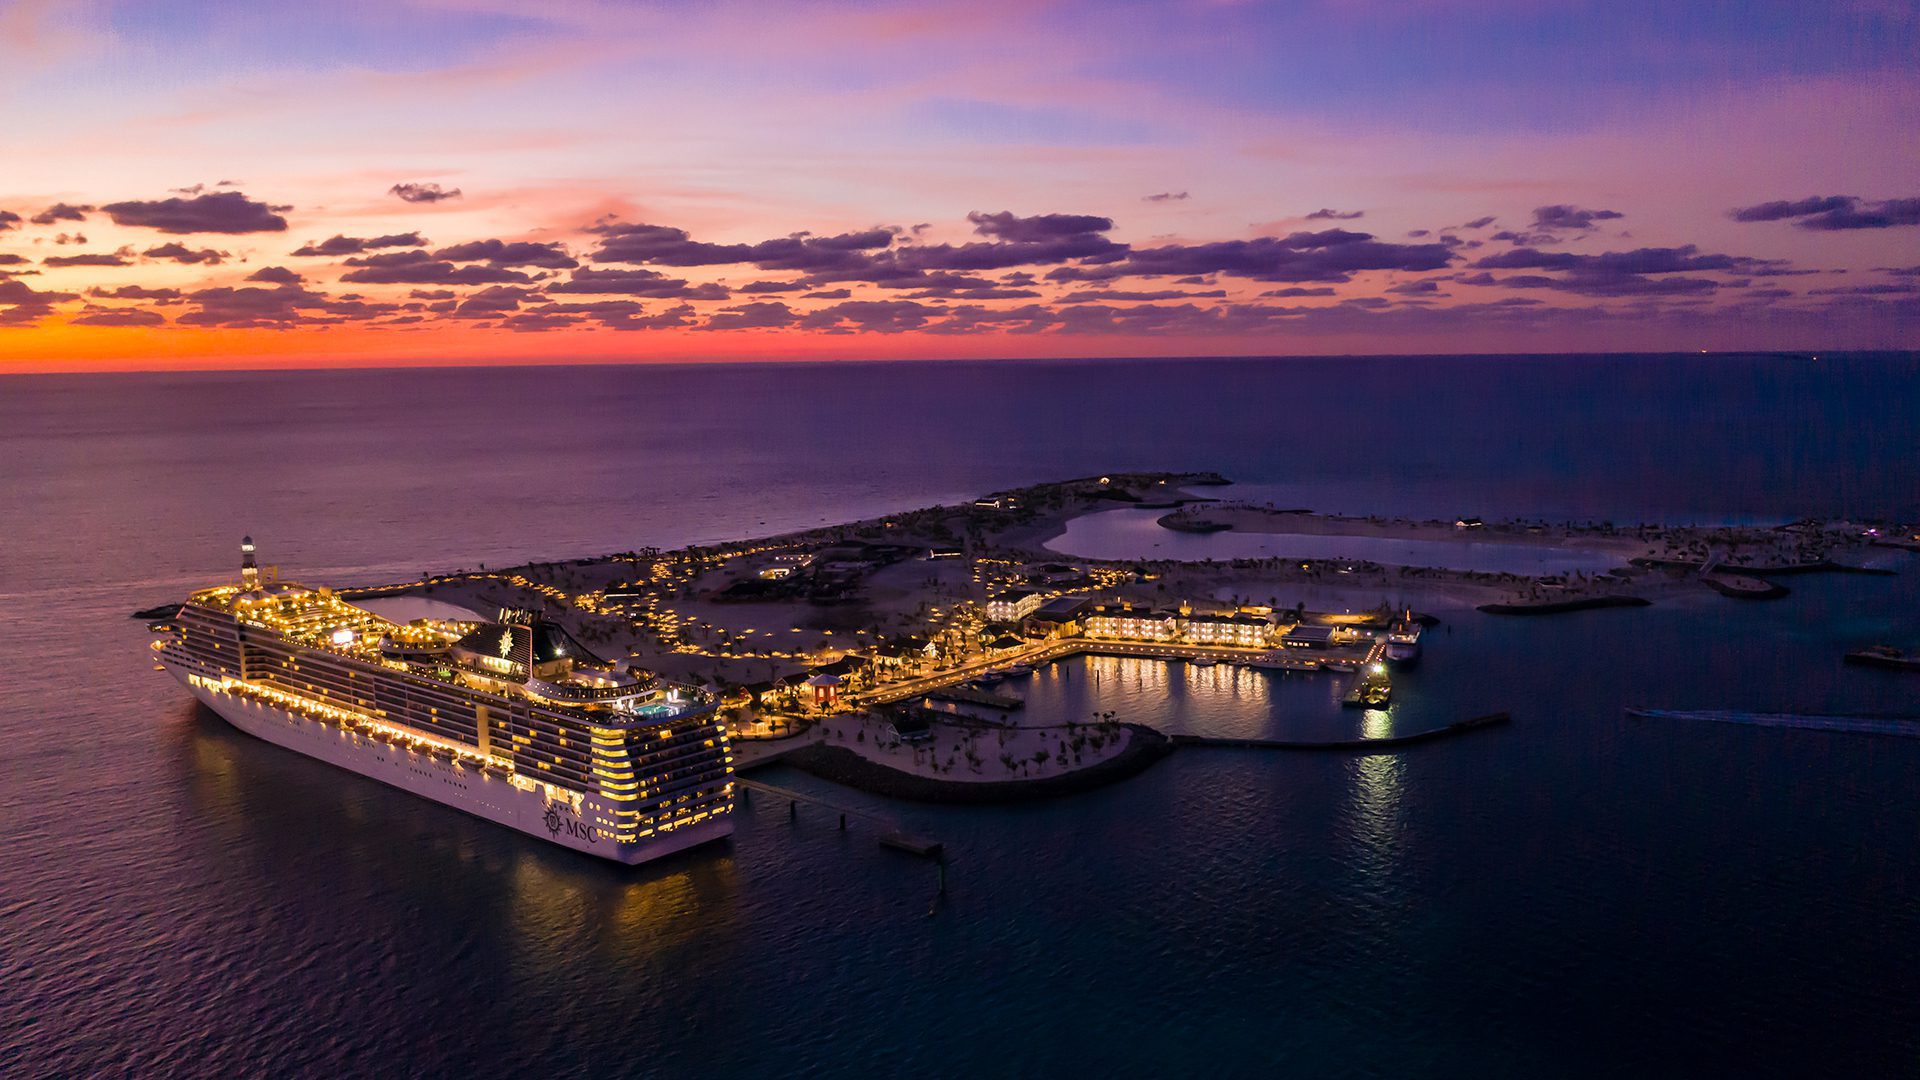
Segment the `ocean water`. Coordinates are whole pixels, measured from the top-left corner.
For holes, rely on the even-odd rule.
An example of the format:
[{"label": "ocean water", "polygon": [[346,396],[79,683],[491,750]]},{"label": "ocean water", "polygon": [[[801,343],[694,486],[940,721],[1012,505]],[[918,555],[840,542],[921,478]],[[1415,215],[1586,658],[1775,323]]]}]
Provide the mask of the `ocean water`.
[{"label": "ocean water", "polygon": [[1385,716],[1340,711],[1322,680],[1117,660],[1073,660],[1025,681],[1032,711],[1064,720],[1106,710],[1172,731],[1311,736],[1417,730],[1497,708],[1513,725],[1379,757],[1184,749],[1128,783],[1067,800],[999,808],[885,807],[952,851],[943,904],[931,865],[879,849],[871,833],[762,798],[743,811],[733,843],[632,872],[601,865],[249,739],[200,710],[144,657],[145,631],[126,613],[229,575],[241,532],[293,578],[366,583],[441,569],[739,537],[951,500],[1018,483],[1128,469],[1217,469],[1286,504],[1347,513],[1765,521],[1815,514],[1920,518],[1920,361],[1911,356],[1825,360],[1749,357],[1326,360],[546,369],[0,379],[0,642],[9,665],[0,680],[0,1038],[6,1075],[870,1075],[1911,1076],[1920,1053],[1920,741],[1627,720],[1623,705],[1920,714],[1920,681],[1841,665],[1844,649],[1884,639],[1920,644],[1920,557],[1896,557],[1897,577],[1802,576],[1786,600],[1756,605],[1714,597],[1535,621],[1450,612]]}]

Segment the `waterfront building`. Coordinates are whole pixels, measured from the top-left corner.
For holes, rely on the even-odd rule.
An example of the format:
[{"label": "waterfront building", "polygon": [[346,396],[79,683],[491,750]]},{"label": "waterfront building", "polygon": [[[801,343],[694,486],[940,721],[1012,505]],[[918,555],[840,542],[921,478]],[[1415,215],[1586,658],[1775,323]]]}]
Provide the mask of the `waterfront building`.
[{"label": "waterfront building", "polygon": [[906,635],[873,647],[869,652],[870,657],[876,667],[887,670],[903,668],[917,669],[920,665],[937,659],[939,655],[938,647],[931,641]]},{"label": "waterfront building", "polygon": [[394,623],[343,601],[330,590],[265,580],[254,567],[250,543],[243,553],[243,583],[194,592],[172,620],[157,625],[153,656],[203,703],[241,730],[286,748],[577,850],[625,863],[639,863],[732,833],[733,761],[714,700],[694,687],[669,684],[649,672],[597,657],[556,623],[526,611],[502,611],[494,621]]},{"label": "waterfront building", "polygon": [[1299,624],[1289,628],[1282,640],[1284,646],[1296,648],[1328,648],[1332,643],[1336,629],[1331,626]]},{"label": "waterfront building", "polygon": [[805,682],[812,690],[815,708],[829,708],[835,703],[839,691],[845,680],[841,676],[827,673],[814,674]]},{"label": "waterfront building", "polygon": [[1176,637],[1176,616],[1173,611],[1147,608],[1135,608],[1127,604],[1095,606],[1086,613],[1084,620],[1087,635],[1093,637],[1126,640],[1169,641]]},{"label": "waterfront building", "polygon": [[985,606],[986,617],[992,622],[1017,623],[1039,610],[1043,602],[1041,595],[1033,590],[1016,589],[1004,592],[988,600]]},{"label": "waterfront building", "polygon": [[1196,644],[1225,645],[1254,648],[1268,645],[1272,623],[1266,618],[1246,613],[1193,615],[1187,618],[1183,627],[1186,640]]},{"label": "waterfront building", "polygon": [[1028,628],[1044,636],[1064,637],[1074,635],[1082,629],[1079,619],[1094,605],[1087,597],[1066,595],[1054,598],[1041,606],[1028,620]]}]

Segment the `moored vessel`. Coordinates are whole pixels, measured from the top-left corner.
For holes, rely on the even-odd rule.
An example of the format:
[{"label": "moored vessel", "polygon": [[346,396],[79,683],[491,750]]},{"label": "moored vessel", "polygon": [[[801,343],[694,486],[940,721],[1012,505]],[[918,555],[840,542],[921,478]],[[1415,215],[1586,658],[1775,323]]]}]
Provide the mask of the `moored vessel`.
[{"label": "moored vessel", "polygon": [[1846,653],[1845,660],[1848,664],[1920,672],[1920,652],[1908,651],[1889,645],[1879,644]]},{"label": "moored vessel", "polygon": [[257,568],[250,538],[243,542],[242,582],[195,592],[169,621],[155,625],[154,659],[208,707],[239,729],[286,748],[587,854],[633,865],[731,834],[734,786],[731,753],[712,698],[693,687],[673,685],[624,661],[607,662],[589,651],[557,623],[529,611],[503,610],[495,620],[392,622],[342,600],[330,590],[280,582]]}]

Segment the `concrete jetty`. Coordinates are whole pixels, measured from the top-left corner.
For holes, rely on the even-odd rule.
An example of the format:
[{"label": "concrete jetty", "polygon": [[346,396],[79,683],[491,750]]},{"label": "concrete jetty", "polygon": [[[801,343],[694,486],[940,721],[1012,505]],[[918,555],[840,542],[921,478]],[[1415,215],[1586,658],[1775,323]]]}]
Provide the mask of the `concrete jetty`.
[{"label": "concrete jetty", "polygon": [[1254,749],[1376,752],[1507,724],[1512,720],[1508,712],[1496,712],[1461,721],[1438,728],[1396,736],[1320,741],[1222,737],[1178,734],[1168,736],[1170,742],[1176,746]]}]

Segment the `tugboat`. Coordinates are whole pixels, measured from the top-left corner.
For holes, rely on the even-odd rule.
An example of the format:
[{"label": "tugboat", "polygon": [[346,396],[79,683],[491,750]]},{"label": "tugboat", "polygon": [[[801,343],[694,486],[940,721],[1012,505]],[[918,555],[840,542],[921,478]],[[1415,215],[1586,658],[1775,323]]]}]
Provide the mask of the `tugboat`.
[{"label": "tugboat", "polygon": [[1920,671],[1920,653],[1908,652],[1890,645],[1880,644],[1846,653],[1845,662],[1849,664],[1907,671]]}]

